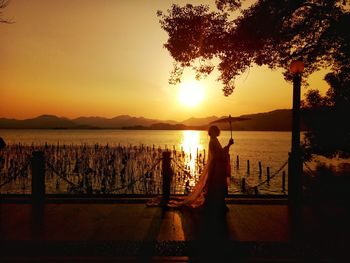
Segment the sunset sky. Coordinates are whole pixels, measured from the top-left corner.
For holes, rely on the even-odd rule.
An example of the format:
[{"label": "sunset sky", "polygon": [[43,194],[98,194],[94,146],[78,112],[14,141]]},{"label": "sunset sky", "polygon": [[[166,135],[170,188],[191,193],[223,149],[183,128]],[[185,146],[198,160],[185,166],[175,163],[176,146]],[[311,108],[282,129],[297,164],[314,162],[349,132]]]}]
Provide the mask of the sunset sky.
[{"label": "sunset sky", "polygon": [[[147,1],[141,0],[123,1],[101,0],[97,1],[79,0],[62,0],[58,1],[40,0],[12,0],[3,15],[16,23],[0,25],[0,117],[24,119],[44,114],[51,114],[73,118],[81,116],[93,116],[112,117],[123,114],[150,118],[182,120],[192,117],[222,116],[230,114],[234,116],[243,114],[261,112],[284,108],[292,108],[292,85],[284,81],[281,71],[272,71],[263,67],[254,67],[236,81],[236,89],[230,97],[224,97],[221,88],[221,83],[216,81],[217,74],[213,74],[196,86],[199,91],[195,91],[198,101],[189,101],[187,90],[193,89],[194,73],[188,70],[182,80],[186,90],[181,92],[182,87],[169,85],[168,81],[173,61],[169,53],[163,46],[167,39],[167,35],[160,27],[155,11],[168,9],[172,3],[184,4],[189,3],[214,3],[215,1],[173,1],[157,0]],[[316,73],[309,78],[310,87],[319,89],[324,92],[327,88],[327,83],[322,79],[326,71]]]}]

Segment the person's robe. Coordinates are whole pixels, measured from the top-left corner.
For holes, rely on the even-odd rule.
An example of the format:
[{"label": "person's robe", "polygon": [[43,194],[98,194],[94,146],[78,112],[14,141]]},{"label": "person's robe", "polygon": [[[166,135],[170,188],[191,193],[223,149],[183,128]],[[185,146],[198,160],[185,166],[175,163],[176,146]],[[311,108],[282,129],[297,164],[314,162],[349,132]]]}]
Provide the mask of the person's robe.
[{"label": "person's robe", "polygon": [[227,179],[230,175],[229,157],[228,153],[229,147],[222,147],[216,137],[211,137],[209,144],[209,151],[207,163],[198,181],[189,195],[179,200],[171,200],[168,205],[170,207],[176,207],[185,206],[194,208],[203,207],[213,209],[224,209],[225,205],[225,196],[227,193]]}]

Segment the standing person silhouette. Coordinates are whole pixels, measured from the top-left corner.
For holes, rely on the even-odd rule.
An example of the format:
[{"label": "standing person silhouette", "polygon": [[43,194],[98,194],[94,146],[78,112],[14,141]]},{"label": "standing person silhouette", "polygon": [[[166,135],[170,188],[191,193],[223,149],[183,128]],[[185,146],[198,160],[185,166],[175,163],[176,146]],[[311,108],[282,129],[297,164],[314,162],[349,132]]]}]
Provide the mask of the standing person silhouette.
[{"label": "standing person silhouette", "polygon": [[226,211],[225,198],[227,191],[227,185],[226,181],[229,174],[228,168],[229,166],[229,148],[234,143],[232,138],[225,147],[222,147],[217,137],[220,135],[220,129],[214,125],[208,129],[208,135],[210,136],[209,147],[209,151],[207,163],[198,181],[190,194],[181,200],[171,200],[168,205],[170,207],[180,207],[185,206],[193,208],[201,208],[211,214],[220,214]]}]

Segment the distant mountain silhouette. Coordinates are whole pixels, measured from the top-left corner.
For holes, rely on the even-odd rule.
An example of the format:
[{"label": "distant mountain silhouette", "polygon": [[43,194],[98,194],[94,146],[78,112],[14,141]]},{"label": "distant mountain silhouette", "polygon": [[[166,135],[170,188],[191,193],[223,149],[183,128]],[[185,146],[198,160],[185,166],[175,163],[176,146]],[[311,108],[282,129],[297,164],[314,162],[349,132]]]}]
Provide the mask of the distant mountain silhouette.
[{"label": "distant mountain silhouette", "polygon": [[149,126],[143,126],[139,125],[131,126],[126,126],[121,129],[132,130],[191,130],[189,129],[196,130],[200,130],[204,128],[201,126],[187,126],[183,124],[179,123],[178,124],[162,123],[156,123]]},{"label": "distant mountain silhouette", "polygon": [[[81,117],[73,120],[71,120],[77,124],[84,125],[101,128],[118,129],[128,126],[149,126],[160,122],[160,120],[150,119],[149,119],[142,117],[134,117],[127,115],[121,115],[113,118],[91,117]],[[171,121],[163,121],[170,124],[175,124],[179,122]]]},{"label": "distant mountain silhouette", "polygon": [[[0,118],[0,129],[144,129],[163,130],[206,129],[212,121],[219,119],[218,117],[212,116],[205,118],[191,118],[180,122],[169,120],[164,121],[153,119],[149,119],[142,117],[134,117],[127,115],[121,115],[113,118],[93,117],[81,117],[74,119],[70,119],[62,117],[58,117],[53,115],[42,115],[35,118],[22,120],[4,118]],[[244,115],[239,116],[241,117],[246,117],[251,119],[247,121],[237,122],[233,122],[233,130],[240,130],[273,131],[291,131],[291,125],[292,111],[289,109],[280,109],[269,112]],[[229,123],[219,123],[218,126],[222,129],[229,129]]]},{"label": "distant mountain silhouette", "polygon": [[85,126],[81,126],[66,118],[54,116],[55,115],[42,115],[35,118],[22,120],[8,119],[4,118],[0,118],[0,128],[4,128],[25,129],[43,129],[41,128],[50,129],[59,129],[86,128]]},{"label": "distant mountain silhouette", "polygon": [[[292,110],[288,109],[281,109],[272,111],[269,112],[252,114],[242,115],[238,117],[243,117],[250,118],[250,120],[235,122],[232,123],[233,130],[259,131],[291,131],[292,127]],[[229,123],[221,123],[217,125],[222,129],[229,129]],[[302,124],[302,130],[304,128]]]},{"label": "distant mountain silhouette", "polygon": [[216,120],[219,119],[217,116],[209,116],[211,117],[201,118],[195,118],[193,117],[186,120],[181,123],[185,125],[188,126],[201,126],[206,125],[211,122]]}]

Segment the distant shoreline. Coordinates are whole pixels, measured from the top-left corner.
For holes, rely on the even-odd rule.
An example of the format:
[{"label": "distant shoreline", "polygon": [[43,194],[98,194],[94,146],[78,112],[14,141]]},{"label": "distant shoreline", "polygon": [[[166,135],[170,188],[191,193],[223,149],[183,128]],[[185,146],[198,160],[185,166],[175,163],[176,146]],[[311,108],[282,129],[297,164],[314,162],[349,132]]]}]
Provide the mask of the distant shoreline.
[{"label": "distant shoreline", "polygon": [[[0,129],[29,129],[46,130],[50,129],[59,130],[206,130],[214,120],[217,126],[222,130],[230,130],[230,126],[228,122],[218,122],[218,120],[228,117],[223,116],[220,118],[215,116],[211,116],[206,118],[192,118],[179,122],[168,120],[161,120],[149,119],[142,117],[134,117],[126,115],[121,115],[114,118],[88,117],[82,117],[75,119],[70,119],[53,115],[42,115],[32,119],[18,120],[14,119],[0,118]],[[280,109],[269,112],[252,114],[239,116],[245,118],[245,121],[234,121],[232,124],[233,130],[238,131],[292,131],[292,111],[288,109]],[[301,131],[306,130],[302,122],[301,124]]]},{"label": "distant shoreline", "polygon": [[[3,130],[70,130],[92,130],[90,131],[99,130],[115,130],[134,131],[132,130],[139,131],[162,131],[160,130],[169,131],[184,131],[188,130],[197,131],[205,131],[208,129],[206,128],[194,128],[172,129],[165,129],[147,128],[149,127],[141,128],[137,128],[139,129],[126,127],[124,128],[4,128],[0,127],[0,131]],[[233,129],[233,131],[256,131],[277,132],[291,132],[291,130],[282,129],[278,130],[260,129]],[[230,131],[230,129],[220,129],[223,131]],[[307,130],[301,130],[302,132]]]}]

